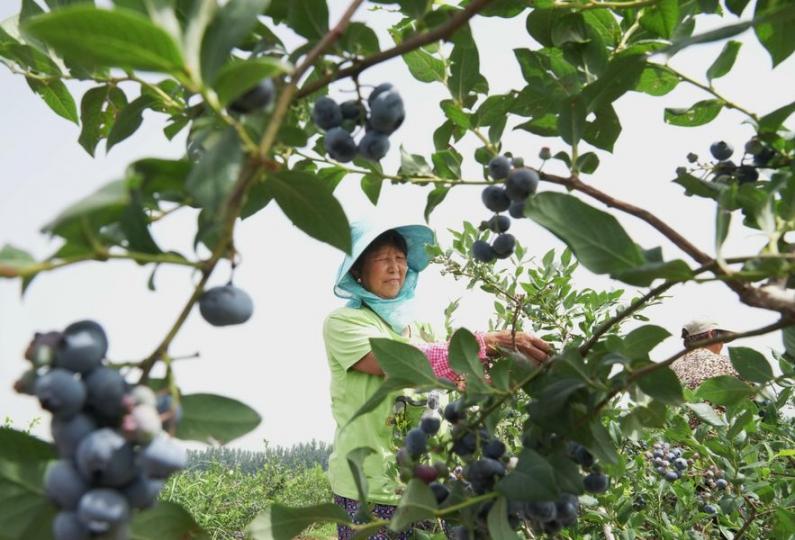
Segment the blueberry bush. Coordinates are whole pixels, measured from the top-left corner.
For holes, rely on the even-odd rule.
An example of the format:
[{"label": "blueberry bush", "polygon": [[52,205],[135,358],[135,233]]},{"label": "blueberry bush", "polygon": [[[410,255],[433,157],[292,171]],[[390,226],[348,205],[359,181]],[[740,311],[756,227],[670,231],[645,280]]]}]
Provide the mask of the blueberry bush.
[{"label": "blueberry bush", "polygon": [[[541,367],[509,349],[484,372],[472,333],[450,328],[451,365],[463,378],[462,384],[436,379],[421,353],[409,345],[373,339],[372,347],[387,376],[380,391],[358,412],[362,415],[397,390],[436,391],[421,401],[418,418],[401,421],[394,466],[403,499],[393,520],[351,524],[360,538],[385,525],[397,532],[415,522],[429,522],[423,534],[439,536],[442,522],[453,538],[515,538],[554,535],[565,538],[791,538],[795,532],[794,458],[791,406],[795,351],[792,231],[795,227],[795,139],[786,126],[795,104],[754,112],[726,98],[713,83],[731,71],[742,50],[737,34],[753,34],[777,67],[795,51],[795,4],[782,0],[351,0],[332,25],[326,0],[113,0],[109,2],[24,0],[19,15],[0,23],[0,60],[59,116],[81,126],[78,142],[92,157],[103,140],[106,152],[138,130],[145,111],[166,118],[165,138],[188,134],[183,159],[144,158],[131,163],[123,176],[66,208],[43,228],[61,243],[53,255],[38,261],[18,245],[0,247],[0,277],[20,280],[23,292],[38,275],[84,261],[126,260],[141,265],[175,265],[195,273],[195,287],[172,325],[146,357],[117,366],[105,358],[108,337],[94,320],[34,335],[16,391],[33,395],[52,416],[53,446],[10,427],[0,428],[0,535],[4,538],[202,538],[208,533],[177,501],[155,500],[168,476],[184,466],[185,455],[175,438],[223,444],[257,427],[261,417],[231,396],[182,393],[173,372],[170,345],[195,307],[211,326],[245,324],[255,305],[240,283],[204,290],[221,261],[241,262],[233,240],[242,220],[273,204],[313,239],[350,251],[349,222],[333,191],[344,176],[359,177],[363,192],[376,204],[384,182],[429,186],[426,219],[453,188],[475,187],[484,205],[481,226],[464,223],[451,248],[434,253],[445,271],[495,295],[494,327],[514,332],[530,322],[555,345],[555,356]],[[685,196],[704,198],[715,206],[715,249],[706,253],[664,220],[665,208],[638,208],[586,180],[601,164],[595,150],[611,153],[623,129],[614,102],[630,91],[648,95],[649,105],[681,84],[699,88],[705,98],[687,107],[661,110],[664,123],[685,128],[706,125],[727,108],[741,113],[756,133],[746,141],[703,141],[710,154],[688,154],[670,172]],[[778,331],[782,347],[770,358],[750,348],[732,345],[728,352],[739,377],[718,377],[693,390],[683,389],[669,366],[688,349],[662,359],[653,350],[670,333],[650,323],[623,330],[626,321],[645,322],[641,311],[683,282],[718,281],[737,299],[737,308],[765,309],[778,317],[772,324],[722,334],[690,348]],[[368,81],[368,68],[399,56],[419,84],[442,84],[450,95],[439,103],[445,120],[433,130],[433,148],[417,155],[400,147],[400,168],[387,173],[380,164],[404,119],[423,124],[390,81]],[[526,46],[505,53],[526,84],[498,94],[480,71],[478,44],[469,22],[485,16],[526,32]],[[349,523],[347,515],[329,501],[295,509],[288,500],[263,509],[246,528],[251,539],[292,538],[317,523]],[[206,257],[169,250],[152,232],[152,224],[178,211],[196,215],[195,245],[206,247]],[[557,236],[567,249],[534,262],[510,228],[514,219],[529,219]],[[686,48],[709,42],[725,44],[702,76],[679,72],[666,60]],[[643,291],[627,302],[621,293],[575,289],[570,275],[576,265]],[[642,247],[620,226],[618,212],[637,217],[686,258],[664,260],[662,246]],[[732,218],[766,241],[753,253],[725,253]],[[389,9],[402,15],[386,44],[360,17],[367,6],[369,18]],[[552,140],[523,149],[502,147],[507,127]],[[360,447],[348,456],[364,501],[368,484],[360,469],[370,449]],[[697,20],[723,20],[711,31],[695,32]],[[483,171],[478,179],[461,178],[464,162]],[[80,105],[64,81],[81,81]],[[463,139],[479,141],[471,156],[461,152]],[[355,97],[339,99],[340,85],[355,86]],[[286,30],[301,38],[295,47],[285,45]],[[549,161],[565,167],[566,174],[549,173]]]}]

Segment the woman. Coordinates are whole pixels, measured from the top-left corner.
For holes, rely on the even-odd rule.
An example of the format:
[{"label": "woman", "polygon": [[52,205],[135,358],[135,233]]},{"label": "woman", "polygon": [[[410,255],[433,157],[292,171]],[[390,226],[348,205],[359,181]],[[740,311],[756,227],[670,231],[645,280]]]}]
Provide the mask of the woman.
[{"label": "woman", "polygon": [[[672,363],[671,368],[685,386],[692,390],[696,389],[707,379],[723,375],[739,376],[728,358],[720,354],[723,346],[722,341],[698,348],[692,350]],[[717,323],[704,319],[698,319],[685,324],[682,329],[683,346],[691,347],[700,341],[717,337],[725,332]]]},{"label": "woman", "polygon": [[[422,343],[417,325],[411,322],[410,301],[413,297],[419,273],[430,263],[424,247],[434,242],[433,231],[422,225],[411,225],[392,228],[365,223],[352,224],[352,253],[345,258],[338,272],[334,290],[336,295],[348,300],[347,305],[332,312],[324,322],[324,337],[331,374],[332,412],[337,425],[333,452],[330,457],[328,473],[336,503],[344,508],[353,520],[358,508],[358,491],[345,456],[354,448],[368,446],[376,451],[364,461],[364,470],[368,483],[368,500],[375,518],[390,519],[399,501],[396,479],[386,472],[395,454],[391,427],[388,420],[392,411],[393,399],[386,399],[372,411],[349,423],[354,414],[381,386],[384,373],[370,347],[369,338],[386,338],[410,342],[425,352],[436,376],[456,380],[458,376],[447,363],[447,345],[443,343]],[[506,331],[476,334],[480,347],[481,360],[496,355],[499,347],[511,347],[512,341],[510,333]],[[520,332],[515,335],[517,349],[540,362],[545,360],[550,349],[544,341],[529,334]],[[338,538],[345,539],[352,537],[351,528],[339,525]],[[381,540],[391,536],[383,529],[369,538]],[[412,534],[410,530],[391,537],[408,538]]]}]

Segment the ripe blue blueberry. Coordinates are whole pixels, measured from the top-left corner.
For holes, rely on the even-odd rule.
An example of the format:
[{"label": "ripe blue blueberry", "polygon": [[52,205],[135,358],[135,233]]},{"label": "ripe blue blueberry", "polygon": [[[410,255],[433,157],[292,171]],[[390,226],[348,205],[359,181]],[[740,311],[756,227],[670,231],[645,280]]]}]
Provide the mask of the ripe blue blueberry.
[{"label": "ripe blue blueberry", "polygon": [[137,473],[133,448],[120,434],[110,428],[103,428],[93,432],[83,439],[77,449],[75,460],[79,471],[85,479],[95,485],[111,487],[120,487],[132,481]]},{"label": "ripe blue blueberry", "polygon": [[429,486],[435,497],[438,504],[440,504],[448,497],[450,492],[448,488],[442,484],[438,482],[432,482]]},{"label": "ripe blue blueberry", "polygon": [[568,526],[576,524],[579,507],[579,501],[576,495],[569,493],[563,493],[560,498],[556,503],[557,520],[564,526]]},{"label": "ripe blue blueberry", "polygon": [[483,190],[481,196],[483,204],[490,210],[497,213],[507,210],[510,206],[511,202],[504,188],[498,185],[490,185]]},{"label": "ripe blue blueberry", "polygon": [[373,89],[368,97],[368,103],[372,106],[373,101],[382,93],[393,89],[395,87],[390,83],[382,83]]},{"label": "ripe blue blueberry", "polygon": [[83,524],[93,533],[106,533],[116,526],[128,520],[130,511],[127,501],[118,491],[112,489],[98,488],[87,492],[80,500],[78,511],[78,516]]},{"label": "ripe blue blueberry", "polygon": [[405,446],[410,456],[415,459],[425,452],[427,447],[427,434],[421,428],[412,428],[407,434],[405,440]]},{"label": "ripe blue blueberry", "polygon": [[357,124],[362,124],[366,118],[367,112],[363,105],[357,100],[349,100],[340,104],[340,109],[343,119],[348,120],[353,120]]},{"label": "ripe blue blueberry", "polygon": [[164,479],[173,473],[185,468],[187,464],[187,453],[184,447],[165,434],[161,434],[154,439],[139,455],[141,465],[144,471],[149,477],[157,479]]},{"label": "ripe blue blueberry", "polygon": [[497,236],[497,237],[492,244],[492,248],[498,258],[504,259],[509,257],[513,254],[515,246],[515,237],[509,233],[504,233]]},{"label": "ripe blue blueberry", "polygon": [[485,456],[496,460],[501,458],[505,453],[506,449],[506,445],[500,440],[496,438],[492,438],[484,445],[483,452]]},{"label": "ripe blue blueberry", "polygon": [[67,510],[76,510],[81,497],[88,491],[90,487],[80,474],[70,459],[61,459],[49,464],[44,477],[44,487],[47,497],[62,509]]},{"label": "ripe blue blueberry", "polygon": [[458,399],[447,404],[444,410],[444,418],[449,422],[454,424],[461,420],[465,418],[466,413],[464,403],[462,400]]},{"label": "ripe blue blueberry", "polygon": [[505,187],[508,197],[513,201],[524,201],[530,195],[536,192],[538,184],[540,180],[538,175],[534,170],[527,168],[520,168],[512,171],[505,180]]},{"label": "ripe blue blueberry", "polygon": [[434,414],[425,416],[421,420],[420,427],[423,432],[430,436],[435,435],[438,431],[441,425],[441,419],[438,414]]},{"label": "ripe blue blueberry", "polygon": [[521,219],[525,217],[524,213],[525,209],[526,201],[513,201],[510,205],[508,211],[510,216],[516,219]]},{"label": "ripe blue blueberry", "polygon": [[511,162],[509,158],[505,156],[495,156],[488,164],[489,175],[494,179],[503,179],[507,177],[511,169]]},{"label": "ripe blue blueberry", "polygon": [[704,512],[708,514],[713,515],[717,513],[718,512],[717,508],[713,505],[709,504],[705,504],[703,508]]},{"label": "ripe blue blueberry", "polygon": [[81,440],[90,433],[97,429],[97,423],[87,414],[80,413],[69,419],[61,419],[57,417],[53,417],[51,423],[51,435],[61,457],[69,458],[73,457]]},{"label": "ripe blue blueberry", "polygon": [[314,104],[312,112],[312,118],[317,126],[324,130],[328,130],[335,127],[339,127],[342,123],[343,115],[340,107],[336,101],[326,96],[317,100]]},{"label": "ripe blue blueberry", "polygon": [[463,457],[473,454],[477,447],[477,439],[475,433],[471,432],[467,432],[461,436],[453,439],[454,441],[452,449],[453,453]]},{"label": "ripe blue blueberry", "polygon": [[733,153],[733,147],[729,144],[724,141],[717,141],[710,146],[710,151],[714,158],[718,160],[725,160],[729,158]]},{"label": "ripe blue blueberry", "polygon": [[55,349],[55,366],[79,373],[85,373],[94,369],[99,366],[107,351],[108,341],[103,328],[96,322],[89,320],[82,320],[69,325],[63,332],[62,338]]},{"label": "ripe blue blueberry", "polygon": [[86,389],[82,382],[76,378],[74,373],[65,369],[55,368],[38,378],[33,387],[42,407],[60,418],[67,419],[78,413],[84,405],[86,398]]},{"label": "ripe blue blueberry", "polygon": [[557,506],[555,502],[551,501],[543,501],[539,502],[527,502],[524,506],[524,512],[527,517],[543,523],[549,521],[551,521],[557,518]]},{"label": "ripe blue blueberry", "polygon": [[91,372],[85,380],[87,391],[87,397],[86,401],[93,415],[102,422],[114,425],[119,421],[125,412],[124,401],[124,396],[127,390],[127,384],[123,377],[118,370],[109,367],[103,366]]},{"label": "ripe blue blueberry", "polygon": [[669,481],[675,481],[679,478],[679,474],[675,471],[671,470],[669,470],[665,472],[665,479]]},{"label": "ripe blue blueberry", "polygon": [[388,136],[380,132],[374,130],[365,133],[358,145],[358,150],[359,154],[366,159],[373,161],[378,161],[386,155],[390,147],[390,144]]},{"label": "ripe blue blueberry", "polygon": [[252,316],[254,307],[251,297],[245,291],[230,284],[214,287],[204,292],[199,300],[199,309],[203,318],[213,326],[222,326],[240,324],[245,322]]},{"label": "ripe blue blueberry", "polygon": [[494,261],[497,255],[491,245],[487,242],[483,240],[478,240],[473,243],[471,251],[472,257],[477,261],[486,263]]},{"label": "ripe blue blueberry", "polygon": [[673,461],[675,467],[680,471],[686,469],[688,465],[686,459],[679,457]]},{"label": "ripe blue blueberry", "polygon": [[371,102],[370,116],[369,121],[373,129],[385,134],[390,134],[400,127],[405,118],[405,108],[401,97],[397,91],[393,90],[388,90],[379,94]]},{"label": "ripe blue blueberry", "polygon": [[87,527],[80,520],[76,512],[68,511],[62,511],[55,515],[53,522],[53,536],[54,540],[90,540],[90,533]]},{"label": "ripe blue blueberry", "polygon": [[583,479],[585,490],[594,493],[603,493],[608,489],[609,483],[609,478],[604,474],[596,472],[592,472]]},{"label": "ripe blue blueberry", "polygon": [[324,146],[329,156],[333,159],[340,162],[348,162],[354,159],[357,152],[357,145],[349,132],[342,128],[338,127],[329,130],[324,137]]},{"label": "ripe blue blueberry", "polygon": [[720,478],[715,481],[715,487],[718,489],[725,489],[728,485],[726,480],[722,478]]},{"label": "ripe blue blueberry", "polygon": [[276,91],[272,79],[264,79],[253,87],[231,102],[228,107],[231,111],[242,114],[248,113],[258,109],[262,109],[268,106],[274,98]]},{"label": "ripe blue blueberry", "polygon": [[759,174],[755,166],[748,165],[740,165],[735,172],[735,176],[737,177],[740,184],[751,183],[755,182],[759,178]]},{"label": "ripe blue blueberry", "polygon": [[487,223],[488,228],[493,232],[500,233],[506,232],[510,227],[511,222],[509,217],[502,215],[496,215],[489,219]]},{"label": "ripe blue blueberry", "polygon": [[143,509],[153,507],[160,492],[165,482],[161,479],[151,479],[140,473],[133,482],[123,488],[122,492],[127,499],[132,508]]}]

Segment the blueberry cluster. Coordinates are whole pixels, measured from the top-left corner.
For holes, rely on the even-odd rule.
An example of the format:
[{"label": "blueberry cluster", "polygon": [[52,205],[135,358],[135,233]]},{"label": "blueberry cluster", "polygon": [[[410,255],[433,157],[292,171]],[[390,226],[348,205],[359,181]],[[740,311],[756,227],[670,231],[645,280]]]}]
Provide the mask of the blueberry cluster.
[{"label": "blueberry cluster", "polygon": [[36,333],[24,356],[34,365],[14,386],[17,391],[37,396],[42,407],[52,413],[51,431],[59,456],[47,469],[44,480],[45,494],[59,509],[53,523],[54,540],[83,540],[91,538],[122,540],[129,538],[128,526],[133,509],[144,509],[152,506],[168,476],[186,466],[186,450],[163,431],[172,428],[182,412],[172,404],[169,394],[158,397],[149,387],[129,385],[118,371],[103,363],[109,343],[103,328],[94,321],[86,320],[72,323],[62,332]]},{"label": "blueberry cluster", "polygon": [[211,288],[205,291],[199,299],[199,307],[202,317],[213,326],[223,326],[240,324],[245,322],[252,316],[254,307],[251,297],[243,290],[229,283],[228,284]]},{"label": "blueberry cluster", "polygon": [[[402,481],[417,478],[428,484],[439,505],[444,504],[451,492],[450,484],[459,483],[467,493],[478,495],[492,491],[499,480],[510,474],[518,462],[517,457],[509,456],[504,442],[484,429],[472,428],[467,422],[468,409],[462,398],[447,404],[441,417],[435,410],[426,411],[417,427],[410,430],[396,456]],[[579,498],[573,493],[563,493],[558,500],[533,502],[514,500],[508,500],[508,520],[515,530],[524,523],[539,532],[552,534],[577,523],[579,508]],[[581,444],[570,442],[567,446],[567,455],[588,472],[583,478],[584,489],[593,493],[604,493],[609,487],[609,478],[601,472],[592,454]],[[440,430],[442,419],[450,423],[452,440],[449,451],[460,458],[465,464],[450,471],[447,464],[438,461],[431,464],[423,463],[423,456],[428,452],[432,439]],[[463,525],[452,526],[449,537],[462,539],[487,538],[487,518],[493,502],[488,500],[479,507],[474,528]]]},{"label": "blueberry cluster", "polygon": [[[744,153],[739,165],[730,159],[734,154],[734,147],[725,141],[715,141],[710,146],[710,154],[716,161],[707,165],[703,166],[711,176],[712,181],[721,184],[728,184],[736,182],[740,184],[753,183],[759,179],[759,169],[776,168],[781,164],[777,162],[777,151],[756,136],[747,141],[744,147]],[[690,153],[686,156],[689,163],[697,163],[699,159],[698,154]],[[678,172],[682,173],[687,172],[686,167],[680,167]]]},{"label": "blueberry cluster", "polygon": [[537,191],[539,176],[535,170],[525,167],[522,158],[511,158],[502,155],[494,158],[488,163],[488,175],[495,180],[504,180],[503,185],[495,184],[487,186],[481,194],[483,204],[496,215],[481,224],[481,228],[490,230],[498,235],[491,244],[484,240],[477,240],[473,243],[471,252],[474,259],[480,262],[491,262],[498,258],[508,258],[513,254],[515,246],[515,237],[507,231],[511,223],[510,217],[500,214],[507,210],[510,215],[517,219],[523,218],[526,199]]},{"label": "blueberry cluster", "polygon": [[702,484],[697,487],[698,497],[700,501],[702,510],[706,513],[712,515],[717,514],[718,507],[710,503],[713,497],[714,491],[722,491],[728,489],[728,483],[724,476],[724,471],[715,465],[711,465],[703,471],[702,478]]},{"label": "blueberry cluster", "polygon": [[655,442],[651,450],[644,453],[647,460],[651,461],[657,473],[668,481],[672,482],[677,480],[686,474],[688,468],[691,464],[683,456],[683,449],[679,447],[672,447],[668,442]]},{"label": "blueberry cluster", "polygon": [[[330,97],[322,97],[315,102],[312,111],[312,119],[319,128],[325,130],[324,146],[329,157],[340,162],[348,162],[354,159],[357,154],[366,159],[379,162],[386,154],[390,148],[389,136],[400,127],[405,118],[405,107],[400,95],[391,83],[382,83],[374,88],[367,99],[367,107],[359,100],[350,100],[339,104]],[[352,134],[357,126],[364,126],[365,132],[357,144]]]}]

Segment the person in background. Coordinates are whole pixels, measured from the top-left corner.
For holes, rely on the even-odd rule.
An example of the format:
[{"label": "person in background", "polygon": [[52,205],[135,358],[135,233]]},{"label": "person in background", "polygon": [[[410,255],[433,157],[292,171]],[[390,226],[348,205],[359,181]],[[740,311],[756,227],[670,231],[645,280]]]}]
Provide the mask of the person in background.
[{"label": "person in background", "polygon": [[[323,334],[331,376],[330,388],[332,413],[336,423],[333,451],[329,459],[328,473],[335,503],[343,508],[355,523],[360,520],[363,511],[378,519],[391,519],[400,499],[397,478],[388,470],[395,457],[396,447],[390,416],[399,393],[394,393],[370,412],[350,421],[356,411],[373,396],[383,382],[384,373],[370,345],[370,338],[387,338],[413,344],[423,352],[436,376],[460,383],[460,377],[449,367],[447,342],[426,343],[410,309],[419,273],[430,263],[424,247],[435,242],[433,231],[423,225],[384,226],[366,222],[352,223],[352,253],[343,259],[334,284],[334,293],[349,302],[328,315],[324,323]],[[346,457],[351,450],[364,446],[376,450],[364,460],[363,468],[369,488],[367,509],[360,509],[356,484]],[[510,331],[475,333],[479,346],[479,356],[482,362],[498,355],[500,348],[513,348]],[[514,348],[538,362],[545,362],[551,349],[546,342],[529,333],[517,332]],[[382,528],[370,539],[411,538],[414,530],[409,529],[396,534]],[[338,524],[338,539],[347,539],[353,536],[352,528]]]},{"label": "person in background", "polygon": [[[691,350],[673,363],[671,367],[682,383],[689,389],[694,389],[701,385],[704,381],[710,378],[723,375],[739,376],[727,357],[720,354],[724,343],[715,343]],[[682,327],[682,335],[684,346],[689,347],[698,342],[707,339],[714,338],[727,331],[720,328],[718,324],[712,321],[704,319],[698,319],[689,322]]]}]

